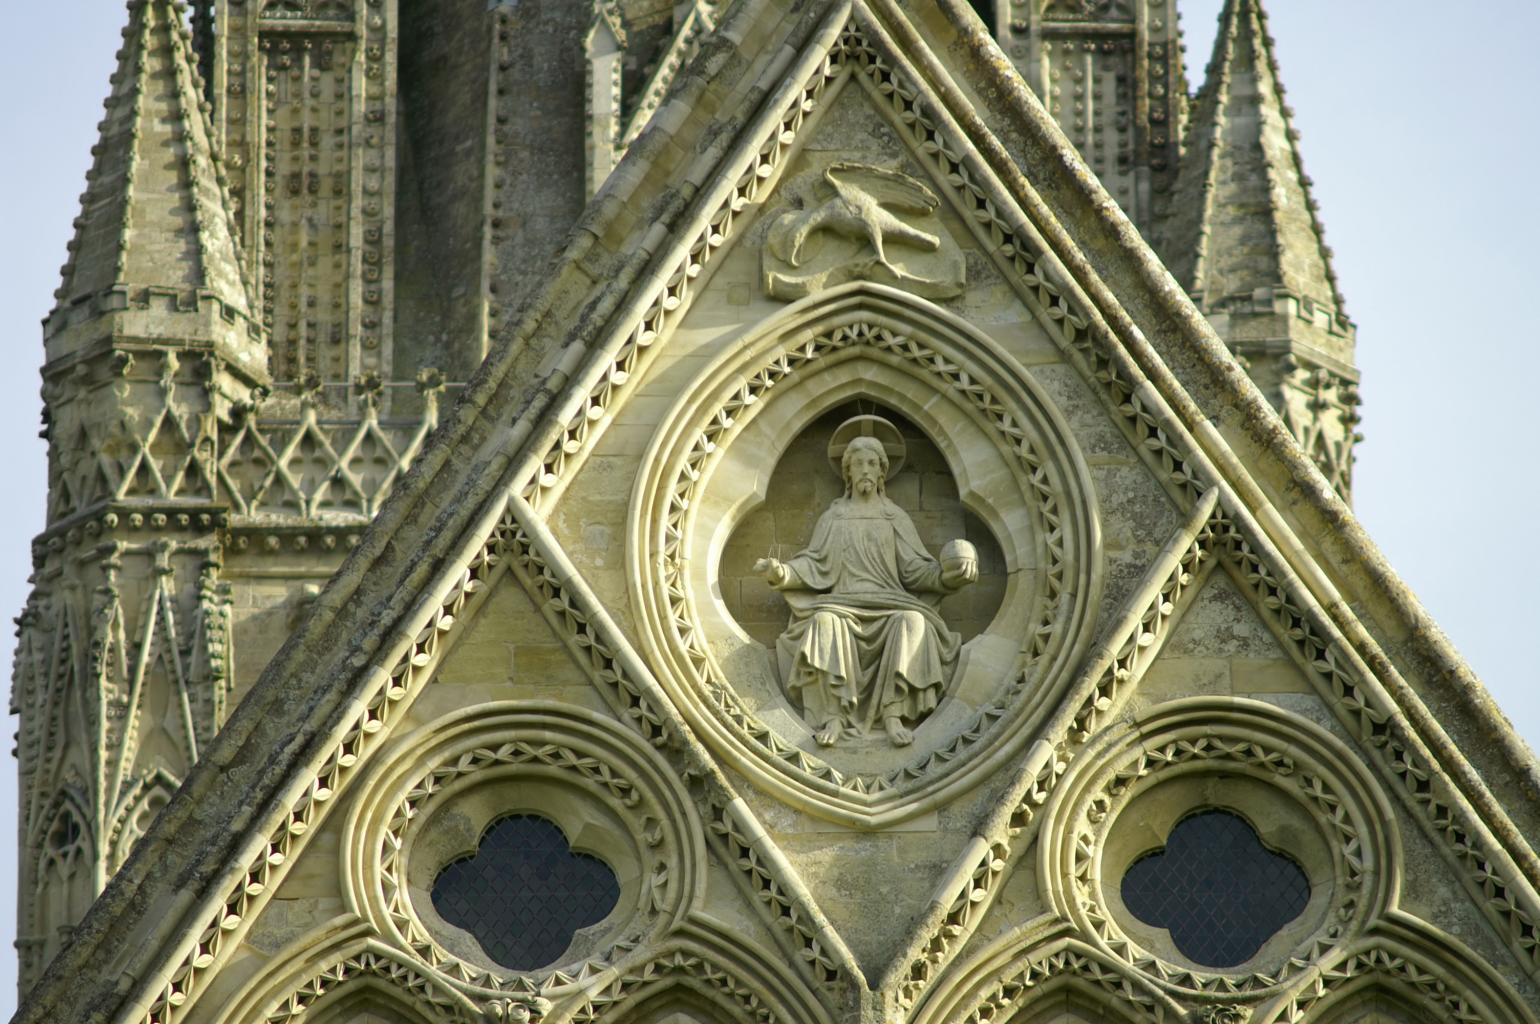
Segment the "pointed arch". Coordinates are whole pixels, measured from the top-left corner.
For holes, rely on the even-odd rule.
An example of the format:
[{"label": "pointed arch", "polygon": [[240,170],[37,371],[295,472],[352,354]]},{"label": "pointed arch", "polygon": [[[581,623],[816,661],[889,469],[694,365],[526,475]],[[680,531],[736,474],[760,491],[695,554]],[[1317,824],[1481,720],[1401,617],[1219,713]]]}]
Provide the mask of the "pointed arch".
[{"label": "pointed arch", "polygon": [[[1258,1019],[1255,1024],[1361,1024],[1352,1012],[1367,1005],[1366,1012],[1374,1012],[1376,999],[1385,1007],[1406,1006],[1418,1013],[1405,1024],[1533,1024],[1540,1019],[1491,963],[1453,936],[1399,910],[1389,912],[1369,936],[1320,964],[1314,975],[1299,982],[1272,1014]],[[1388,1016],[1388,1024],[1404,1024],[1400,1019]]]},{"label": "pointed arch", "polygon": [[79,867],[90,864],[94,859],[96,842],[85,795],[73,787],[67,787],[56,794],[49,806],[49,811],[44,817],[44,826],[38,836],[39,874],[51,867],[63,872],[66,877],[73,875]]},{"label": "pointed arch", "polygon": [[688,972],[681,972],[659,982],[616,1007],[605,1011],[602,1017],[604,1024],[756,1024],[755,1020],[722,992],[713,988],[708,979],[695,977]]},{"label": "pointed arch", "polygon": [[1442,1017],[1430,1015],[1429,1010],[1410,1001],[1392,987],[1380,984],[1372,984],[1340,1000],[1317,1017],[1315,1024],[1444,1024]]},{"label": "pointed arch", "polygon": [[1076,1009],[1095,1010],[1098,1015],[1085,1018],[1095,1024],[1161,1024],[1181,1018],[1181,1008],[1132,966],[1107,955],[1074,937],[1064,924],[1035,929],[1014,930],[984,948],[966,965],[942,978],[926,992],[909,1018],[915,1024],[1006,1024],[1080,1024],[1080,1018],[1070,1014]]},{"label": "pointed arch", "polygon": [[1101,987],[1082,978],[1062,975],[1050,979],[1029,999],[1024,1001],[1015,1014],[1002,1020],[1000,1024],[1145,1024],[1160,1017],[1143,1008],[1117,1000],[1109,1000]]},{"label": "pointed arch", "polygon": [[163,768],[157,768],[138,778],[119,802],[108,836],[107,847],[109,858],[107,869],[109,873],[115,872],[127,859],[137,841],[148,829],[153,820],[168,803],[180,784],[178,780]]},{"label": "pointed arch", "polygon": [[387,979],[371,974],[364,974],[348,980],[322,996],[307,1008],[302,1019],[308,1024],[440,1024],[442,1017],[430,1014],[425,1007]]},{"label": "pointed arch", "polygon": [[314,1023],[343,1024],[350,1021],[351,1012],[370,1005],[385,1007],[399,1016],[404,1024],[479,1024],[480,1018],[474,1003],[375,938],[367,924],[356,921],[348,925],[344,919],[317,930],[324,937],[320,942],[312,932],[269,960],[270,967],[253,977],[229,1002],[222,1019],[241,1022],[262,1020],[266,1024]]},{"label": "pointed arch", "polygon": [[90,906],[100,886],[97,839],[83,791],[72,786],[56,792],[27,848],[31,880],[30,919],[24,923],[19,943],[37,968],[45,964],[60,950]]},{"label": "pointed arch", "polygon": [[590,992],[587,997],[559,1016],[548,1018],[550,1024],[694,1024],[691,1015],[678,1022],[669,1015],[675,1011],[696,1016],[709,1011],[718,1015],[699,1017],[704,1024],[833,1024],[829,1010],[783,963],[779,956],[697,917],[683,926],[671,941],[663,943],[651,957],[622,967],[603,987]]}]

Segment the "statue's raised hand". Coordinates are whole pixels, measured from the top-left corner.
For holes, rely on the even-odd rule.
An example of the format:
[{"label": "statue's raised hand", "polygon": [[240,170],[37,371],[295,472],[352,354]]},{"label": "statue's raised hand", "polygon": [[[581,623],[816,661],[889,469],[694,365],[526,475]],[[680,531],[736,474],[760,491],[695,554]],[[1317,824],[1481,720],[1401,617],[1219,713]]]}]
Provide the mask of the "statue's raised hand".
[{"label": "statue's raised hand", "polygon": [[789,574],[784,564],[773,558],[760,558],[753,566],[753,572],[762,576],[774,586],[782,586],[789,580]]},{"label": "statue's raised hand", "polygon": [[957,590],[978,580],[978,568],[976,563],[970,563],[951,569],[944,569],[941,574],[941,583],[950,590]]},{"label": "statue's raised hand", "polygon": [[955,591],[978,580],[978,558],[976,548],[967,541],[958,539],[951,542],[943,548],[940,561],[941,567],[940,579],[943,587]]}]

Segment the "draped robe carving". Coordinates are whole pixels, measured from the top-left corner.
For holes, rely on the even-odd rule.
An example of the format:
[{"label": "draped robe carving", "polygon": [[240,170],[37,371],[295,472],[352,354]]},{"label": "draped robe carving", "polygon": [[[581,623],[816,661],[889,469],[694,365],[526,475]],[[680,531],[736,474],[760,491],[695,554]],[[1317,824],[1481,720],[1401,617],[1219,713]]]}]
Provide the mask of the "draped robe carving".
[{"label": "draped robe carving", "polygon": [[937,610],[941,598],[976,579],[977,566],[970,550],[948,558],[946,568],[926,550],[909,516],[881,492],[888,459],[880,443],[869,437],[852,440],[841,463],[848,489],[820,518],[808,548],[783,562],[765,558],[758,567],[791,605],[791,622],[776,644],[781,680],[789,695],[800,704],[821,745],[832,745],[842,735],[863,735],[880,719],[891,741],[900,746],[913,741],[910,729],[938,706],[955,668],[961,638],[949,629]]}]

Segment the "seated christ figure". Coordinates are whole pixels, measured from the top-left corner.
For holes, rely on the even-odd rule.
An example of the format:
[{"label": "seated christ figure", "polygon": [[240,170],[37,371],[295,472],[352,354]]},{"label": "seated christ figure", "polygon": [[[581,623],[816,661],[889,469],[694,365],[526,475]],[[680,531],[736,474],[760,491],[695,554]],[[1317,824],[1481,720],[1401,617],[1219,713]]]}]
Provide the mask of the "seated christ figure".
[{"label": "seated christ figure", "polygon": [[961,639],[948,628],[936,609],[941,598],[977,580],[977,559],[966,541],[947,545],[945,566],[927,551],[908,514],[885,496],[889,457],[881,441],[868,435],[851,439],[840,458],[846,493],[833,501],[817,523],[809,547],[787,560],[760,559],[753,568],[785,595],[792,609],[789,626],[776,643],[781,679],[794,700],[799,701],[820,745],[831,746],[845,735],[865,735],[878,719],[894,746],[913,742],[912,727],[937,707],[955,667]]}]

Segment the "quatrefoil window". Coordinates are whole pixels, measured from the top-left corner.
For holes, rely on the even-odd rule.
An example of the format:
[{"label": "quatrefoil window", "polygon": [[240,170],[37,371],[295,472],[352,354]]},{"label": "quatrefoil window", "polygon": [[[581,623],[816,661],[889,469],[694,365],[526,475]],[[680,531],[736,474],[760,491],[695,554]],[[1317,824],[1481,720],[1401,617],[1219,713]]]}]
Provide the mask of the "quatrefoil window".
[{"label": "quatrefoil window", "polygon": [[1303,912],[1310,898],[1310,881],[1294,859],[1266,848],[1250,824],[1234,813],[1208,809],[1183,819],[1172,831],[1164,848],[1140,858],[1127,871],[1120,886],[1124,905],[1139,921],[1168,931],[1177,950],[1197,964],[1218,968],[1234,967],[1249,961],[1269,940]]},{"label": "quatrefoil window", "polygon": [[559,961],[579,930],[602,921],[616,905],[621,891],[614,871],[598,857],[573,851],[566,836],[553,822],[531,815],[513,815],[494,821],[483,834],[476,852],[452,862],[441,870],[432,888],[432,904],[443,920],[470,933],[494,962],[514,970],[533,970]]}]

